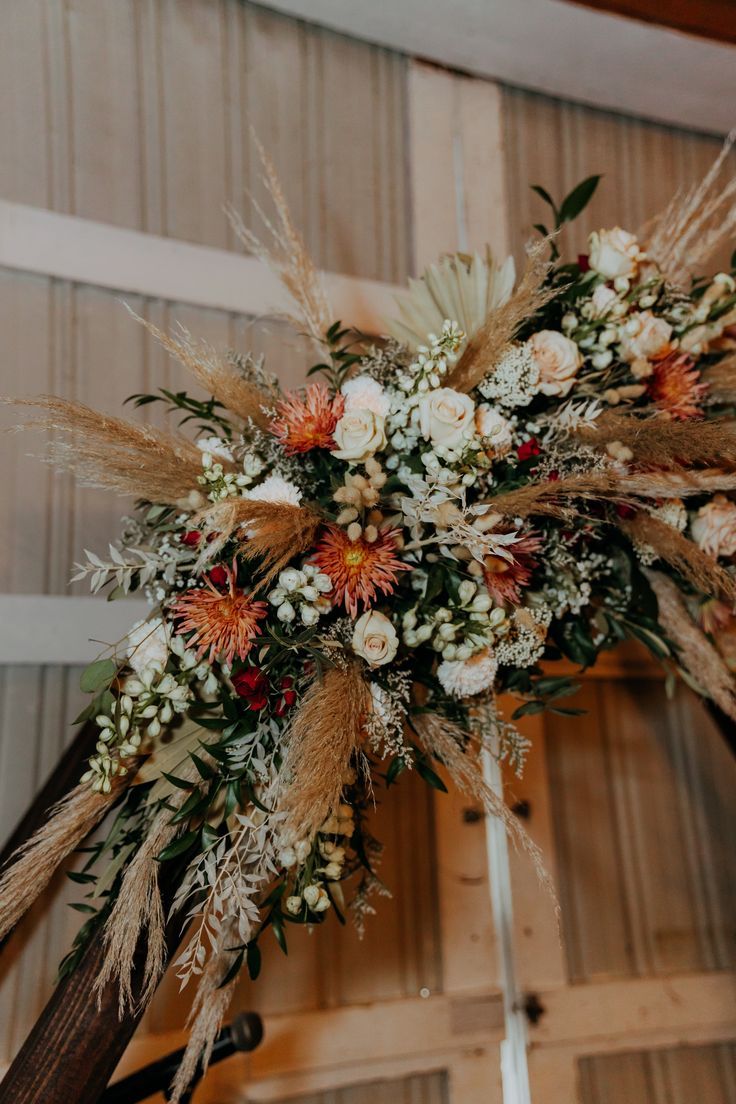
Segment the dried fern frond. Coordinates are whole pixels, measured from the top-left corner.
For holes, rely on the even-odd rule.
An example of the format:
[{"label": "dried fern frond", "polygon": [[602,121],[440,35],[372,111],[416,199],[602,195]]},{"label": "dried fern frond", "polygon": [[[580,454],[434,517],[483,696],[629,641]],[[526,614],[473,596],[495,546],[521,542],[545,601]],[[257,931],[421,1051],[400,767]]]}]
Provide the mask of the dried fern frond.
[{"label": "dried fern frond", "polygon": [[78,846],[100,821],[130,783],[136,770],[132,766],[127,775],[112,776],[110,794],[96,792],[88,785],[79,785],[49,811],[47,822],[12,856],[0,880],[0,939],[4,938],[43,891],[60,865]]},{"label": "dried fern frond", "polygon": [[664,210],[652,220],[641,236],[646,252],[656,263],[668,281],[673,285],[688,288],[692,277],[698,275],[706,263],[720,247],[731,242],[736,230],[736,177],[732,172],[724,182],[724,170],[736,136],[733,132],[728,137],[719,155],[702,180],[687,191],[678,193]]},{"label": "dried fern frond", "polygon": [[539,880],[549,894],[559,917],[559,906],[554,885],[545,867],[542,854],[499,795],[494,792],[484,778],[479,742],[473,736],[448,719],[432,712],[419,714],[413,720],[413,725],[425,750],[442,761],[457,789],[481,804],[488,816],[494,816],[500,819],[513,842],[530,857]]},{"label": "dried fern frond", "polygon": [[295,226],[275,167],[260,142],[251,131],[253,142],[257,150],[263,170],[263,181],[276,210],[277,224],[273,223],[251,195],[251,200],[271,241],[267,245],[245,224],[241,216],[231,207],[227,207],[227,214],[233,230],[249,251],[268,264],[278,277],[297,308],[296,316],[285,312],[280,315],[298,330],[309,336],[321,351],[327,330],[334,321],[320,274],[309,255],[302,237]]},{"label": "dried fern frond", "polygon": [[16,406],[38,408],[44,416],[25,424],[62,433],[63,439],[49,442],[45,459],[57,467],[73,472],[81,484],[110,490],[122,495],[131,495],[157,503],[189,508],[201,499],[196,478],[202,473],[201,453],[194,443],[180,435],[174,435],[153,427],[132,423],[94,410],[82,403],[53,396],[41,396],[33,399],[12,399],[3,401]]},{"label": "dried fern frond", "polygon": [[206,546],[202,562],[212,558],[242,527],[240,553],[247,559],[258,559],[262,560],[260,586],[267,586],[293,558],[313,546],[317,531],[324,519],[317,511],[308,506],[268,502],[262,500],[238,498],[225,500],[204,508],[194,519],[196,523],[202,523],[217,536]]},{"label": "dried fern frond", "polygon": [[447,386],[462,392],[469,392],[489,374],[502,357],[515,336],[521,324],[557,294],[557,290],[544,285],[551,267],[544,255],[547,244],[546,239],[529,247],[525,269],[517,287],[509,297],[491,310],[482,324],[470,341],[447,379]]},{"label": "dried fern frond", "polygon": [[659,468],[667,466],[682,469],[690,469],[695,465],[712,465],[721,469],[736,468],[736,424],[730,419],[675,421],[663,416],[657,415],[642,418],[632,414],[609,410],[592,423],[580,426],[575,432],[576,436],[587,443],[601,447],[616,441],[630,448],[637,462]]},{"label": "dried fern frond", "polygon": [[285,814],[282,832],[284,840],[312,839],[324,821],[338,806],[354,752],[359,748],[363,733],[363,727],[370,708],[370,694],[368,686],[357,665],[350,665],[346,669],[332,668],[313,681],[300,704],[287,733],[287,748],[282,769],[283,785],[279,811]]},{"label": "dried fern frond", "polygon": [[709,555],[671,525],[645,511],[640,511],[633,519],[617,519],[618,527],[634,542],[650,546],[660,558],[685,578],[700,592],[711,596],[721,595],[736,602],[736,580]]},{"label": "dried fern frond", "polygon": [[678,649],[680,663],[702,689],[729,716],[736,721],[736,688],[733,677],[721,656],[690,616],[681,593],[675,583],[663,574],[649,570],[645,573],[657,598],[658,606],[658,619],[666,634]]},{"label": "dried fern frond", "polygon": [[128,308],[132,316],[177,360],[189,370],[198,383],[230,412],[247,423],[251,422],[261,428],[267,428],[270,419],[264,408],[272,407],[277,396],[270,394],[238,373],[234,366],[225,360],[205,341],[195,340],[185,328],[180,327],[178,339],[169,335]]}]

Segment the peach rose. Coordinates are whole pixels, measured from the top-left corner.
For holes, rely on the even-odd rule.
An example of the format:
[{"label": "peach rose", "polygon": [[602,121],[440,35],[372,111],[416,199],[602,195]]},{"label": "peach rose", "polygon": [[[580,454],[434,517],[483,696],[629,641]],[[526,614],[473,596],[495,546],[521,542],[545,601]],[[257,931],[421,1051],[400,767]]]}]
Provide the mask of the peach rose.
[{"label": "peach rose", "polygon": [[475,425],[477,433],[483,438],[487,438],[486,445],[489,456],[501,458],[509,452],[512,442],[511,426],[507,419],[495,408],[488,403],[480,404],[475,413]]},{"label": "peach rose", "polygon": [[664,319],[653,314],[650,309],[631,315],[623,325],[620,346],[623,359],[630,362],[640,359],[653,359],[668,352],[673,327]]},{"label": "peach rose", "polygon": [[591,269],[610,280],[620,277],[632,277],[636,274],[638,262],[644,255],[635,236],[619,227],[590,233],[588,262]]},{"label": "peach rose", "polygon": [[540,372],[540,380],[539,389],[543,394],[562,397],[567,395],[572,388],[578,371],[583,361],[582,354],[574,342],[557,331],[545,330],[535,333],[529,340],[531,351]]},{"label": "peach rose", "polygon": [[355,624],[352,640],[352,646],[355,653],[363,658],[372,666],[379,666],[390,662],[396,654],[398,646],[398,636],[392,623],[384,614],[374,610],[369,610],[361,616]]}]

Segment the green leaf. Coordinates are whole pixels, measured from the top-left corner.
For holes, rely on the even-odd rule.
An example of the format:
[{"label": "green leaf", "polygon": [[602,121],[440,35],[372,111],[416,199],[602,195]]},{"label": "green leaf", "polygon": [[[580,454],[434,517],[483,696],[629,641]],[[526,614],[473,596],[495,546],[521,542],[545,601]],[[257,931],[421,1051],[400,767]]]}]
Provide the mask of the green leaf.
[{"label": "green leaf", "polygon": [[546,203],[551,207],[556,219],[558,214],[556,205],[546,189],[539,185],[530,185],[531,190],[541,197],[545,203]]},{"label": "green leaf", "polygon": [[70,907],[78,912],[92,914],[96,914],[98,910],[93,906],[82,903],[71,903]]},{"label": "green leaf", "polygon": [[281,949],[285,955],[288,955],[288,950],[286,937],[282,918],[280,912],[274,911],[271,916],[271,921],[275,937]]},{"label": "green leaf", "polygon": [[559,224],[571,221],[579,215],[591,200],[601,178],[601,174],[595,174],[585,179],[579,184],[566,196],[561,205],[559,213]]},{"label": "green leaf", "polygon": [[437,790],[441,792],[447,793],[448,791],[446,786],[442,780],[430,766],[423,759],[417,759],[416,764],[417,771],[424,781]]},{"label": "green leaf", "polygon": [[209,780],[215,777],[216,772],[212,766],[206,763],[194,752],[190,752],[190,757],[194,763],[197,770],[203,780]]},{"label": "green leaf", "polygon": [[235,956],[233,962],[220,983],[217,988],[221,989],[226,987],[238,974],[242,966],[244,958],[244,951],[240,950]]},{"label": "green leaf", "polygon": [[156,861],[165,862],[184,854],[195,842],[199,836],[199,830],[191,830],[175,840],[161,851],[156,857]]},{"label": "green leaf", "polygon": [[66,873],[68,878],[72,881],[81,884],[86,884],[95,883],[97,879],[95,875],[73,871],[67,871]]},{"label": "green leaf", "polygon": [[388,768],[386,775],[386,786],[387,788],[396,782],[401,774],[406,770],[407,766],[406,762],[403,757],[397,755],[392,760]]},{"label": "green leaf", "polygon": [[520,719],[521,717],[539,714],[545,710],[545,701],[534,700],[525,703],[518,707],[512,714],[512,720]]},{"label": "green leaf", "polygon": [[93,661],[82,673],[80,679],[80,689],[86,693],[95,693],[109,686],[117,672],[118,666],[111,658]]},{"label": "green leaf", "polygon": [[178,777],[173,774],[161,771],[162,775],[173,785],[176,787],[187,791],[193,789],[195,782],[185,780]]},{"label": "green leaf", "polygon": [[257,942],[252,941],[247,945],[246,952],[246,964],[250,978],[254,981],[258,978],[261,968],[261,953]]}]

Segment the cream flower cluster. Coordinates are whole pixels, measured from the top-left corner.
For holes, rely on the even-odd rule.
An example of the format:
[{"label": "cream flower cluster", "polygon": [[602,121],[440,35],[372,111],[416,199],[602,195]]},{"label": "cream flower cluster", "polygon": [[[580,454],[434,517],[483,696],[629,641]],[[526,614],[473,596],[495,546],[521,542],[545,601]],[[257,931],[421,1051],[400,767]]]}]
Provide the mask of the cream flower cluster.
[{"label": "cream flower cluster", "polygon": [[493,607],[493,601],[485,590],[470,580],[465,580],[459,585],[458,602],[452,606],[443,606],[431,611],[418,611],[416,607],[407,611],[402,617],[402,634],[404,643],[410,648],[427,643],[446,660],[463,662],[470,659],[473,655],[487,647],[507,619],[502,607]]},{"label": "cream flower cluster", "polygon": [[332,608],[331,600],[327,597],[333,588],[332,579],[312,564],[305,564],[299,569],[292,567],[279,572],[277,586],[266,595],[269,602],[275,609],[277,618],[286,625],[293,623],[298,615],[302,625],[310,627],[316,624],[320,617],[330,612]]}]

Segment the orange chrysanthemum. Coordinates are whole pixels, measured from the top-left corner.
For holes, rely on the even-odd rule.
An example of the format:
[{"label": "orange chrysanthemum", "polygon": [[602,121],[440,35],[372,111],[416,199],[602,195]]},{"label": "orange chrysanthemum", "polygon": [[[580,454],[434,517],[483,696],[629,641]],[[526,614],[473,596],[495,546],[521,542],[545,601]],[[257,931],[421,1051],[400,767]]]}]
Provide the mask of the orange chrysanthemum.
[{"label": "orange chrysanthemum", "polygon": [[265,602],[255,600],[236,586],[235,562],[233,569],[225,568],[226,576],[225,589],[218,589],[209,578],[203,588],[190,590],[179,598],[173,606],[174,617],[178,622],[178,633],[194,632],[187,645],[196,648],[199,659],[207,652],[210,663],[221,654],[230,665],[235,657],[244,658],[250,650],[258,633],[258,622],[267,615],[268,607]]},{"label": "orange chrysanthemum", "polygon": [[396,530],[381,532],[373,543],[362,537],[352,542],[343,528],[329,525],[325,534],[320,541],[312,558],[319,568],[331,578],[333,585],[332,599],[335,606],[343,602],[347,611],[353,617],[357,617],[360,602],[367,608],[379,593],[390,594],[398,582],[398,572],[412,569],[397,557]]},{"label": "orange chrysanthemum", "polygon": [[707,390],[707,384],[703,383],[691,357],[686,354],[673,353],[654,364],[648,387],[649,396],[656,405],[677,421],[702,416],[702,400]]},{"label": "orange chrysanthemum", "polygon": [[329,449],[334,447],[333,433],[344,408],[344,401],[341,395],[332,396],[324,383],[319,382],[308,385],[303,396],[295,392],[287,393],[286,397],[277,404],[278,417],[270,423],[270,432],[280,440],[288,454],[303,453],[315,448]]}]

